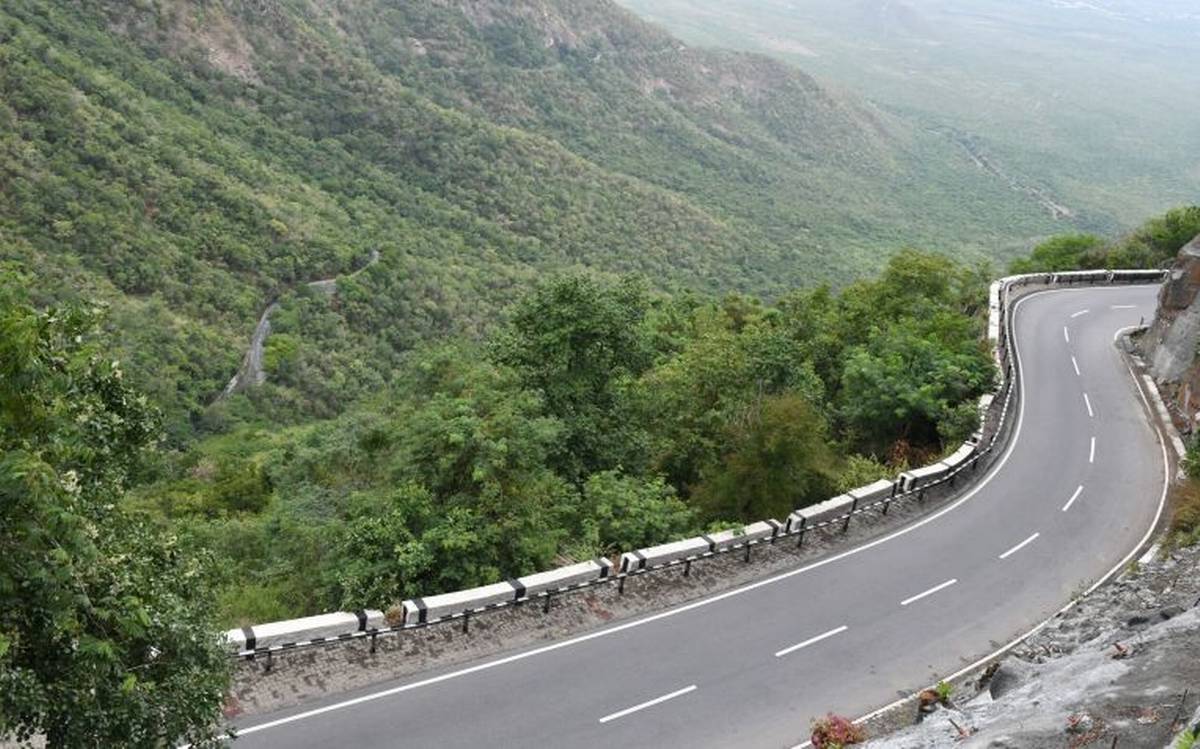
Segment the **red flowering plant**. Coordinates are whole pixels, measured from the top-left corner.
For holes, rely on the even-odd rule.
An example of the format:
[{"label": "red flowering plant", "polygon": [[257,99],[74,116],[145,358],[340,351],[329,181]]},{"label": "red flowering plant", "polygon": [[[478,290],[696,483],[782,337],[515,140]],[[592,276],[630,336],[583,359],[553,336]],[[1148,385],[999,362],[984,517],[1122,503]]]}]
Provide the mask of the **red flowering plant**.
[{"label": "red flowering plant", "polygon": [[811,741],[815,749],[842,749],[847,746],[860,743],[866,739],[865,731],[859,726],[854,724],[847,718],[830,713],[824,717],[813,721],[811,729]]}]

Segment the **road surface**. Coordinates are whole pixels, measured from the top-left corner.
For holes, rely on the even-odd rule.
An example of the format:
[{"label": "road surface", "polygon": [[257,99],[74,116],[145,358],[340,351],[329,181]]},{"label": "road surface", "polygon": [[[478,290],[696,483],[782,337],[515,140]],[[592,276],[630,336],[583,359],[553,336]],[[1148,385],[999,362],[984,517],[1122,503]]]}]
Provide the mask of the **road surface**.
[{"label": "road surface", "polygon": [[1157,286],[1057,290],[1021,299],[1014,317],[1024,393],[1013,438],[999,461],[980,483],[940,511],[862,546],[726,593],[577,637],[305,704],[279,713],[245,719],[236,749],[256,747],[587,747],[789,747],[805,739],[810,720],[831,710],[853,716],[867,713],[991,653],[1049,616],[1082,590],[1120,564],[1141,542],[1156,518],[1166,481],[1165,454],[1129,372],[1113,345],[1115,332],[1154,315]]}]

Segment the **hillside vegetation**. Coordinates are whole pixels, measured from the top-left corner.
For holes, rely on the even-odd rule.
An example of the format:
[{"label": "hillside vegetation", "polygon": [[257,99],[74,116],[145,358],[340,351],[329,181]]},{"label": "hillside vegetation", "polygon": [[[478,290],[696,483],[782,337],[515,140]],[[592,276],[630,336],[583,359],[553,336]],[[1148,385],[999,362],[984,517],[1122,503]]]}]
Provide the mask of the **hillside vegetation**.
[{"label": "hillside vegetation", "polygon": [[[742,295],[663,294],[635,277],[608,280],[589,274],[568,274],[543,281],[515,301],[502,323],[481,340],[463,336],[417,348],[389,385],[333,420],[281,430],[253,423],[161,457],[129,502],[223,560],[219,615],[228,623],[269,620],[341,607],[381,606],[399,599],[483,584],[554,566],[775,516],[924,462],[954,448],[977,428],[976,397],[991,387],[994,374],[983,336],[986,290],[994,272],[953,263],[937,255],[908,251],[896,254],[877,280],[855,282],[837,293],[825,287],[791,292],[770,304]],[[1156,217],[1119,241],[1070,234],[1052,238],[1012,265],[1014,271],[1159,266],[1200,230],[1200,207],[1187,207]]]},{"label": "hillside vegetation", "polygon": [[[110,328],[127,369],[165,409],[173,442],[247,417],[296,421],[339,414],[351,402],[386,385],[411,347],[450,334],[480,335],[514,294],[548,271],[574,269],[644,274],[659,287],[770,296],[817,281],[841,283],[882,266],[885,255],[906,244],[976,256],[1016,248],[1056,226],[1035,201],[996,182],[960,151],[903,119],[822,87],[798,70],[749,54],[692,49],[605,1],[337,2],[330,0],[139,0],[11,0],[0,11],[0,255],[32,276],[35,300],[98,299],[111,304]],[[237,367],[258,314],[275,297],[282,303],[266,355],[268,387],[215,409],[208,408]],[[334,297],[306,291],[304,281],[343,276],[362,267],[375,249],[382,258],[366,272],[340,282]]]},{"label": "hillside vegetation", "polygon": [[776,517],[955,447],[979,425],[974,398],[991,387],[994,372],[982,338],[980,310],[989,277],[934,255],[907,252],[897,255],[879,280],[854,283],[837,295],[824,288],[788,294],[771,306],[743,296],[662,295],[631,278],[611,282],[575,273],[539,284],[515,303],[506,323],[480,343],[463,338],[418,350],[389,387],[332,421],[284,430],[244,427],[163,459],[130,501],[223,560],[222,613],[230,623],[309,614],[336,607],[382,606],[399,599],[482,584],[547,568],[563,561],[628,550],[716,528]]},{"label": "hillside vegetation", "polygon": [[1097,2],[1061,2],[1057,0],[846,0],[620,0],[623,4],[692,43],[755,51],[797,64],[824,81],[853,89],[889,112],[896,112],[945,138],[1014,189],[1070,212],[1072,222],[1085,231],[1114,235],[1173,205],[1194,201],[1200,190],[1200,136],[1193,109],[1181,100],[1180,93],[1200,89],[1200,18],[1193,0],[1105,0]]}]

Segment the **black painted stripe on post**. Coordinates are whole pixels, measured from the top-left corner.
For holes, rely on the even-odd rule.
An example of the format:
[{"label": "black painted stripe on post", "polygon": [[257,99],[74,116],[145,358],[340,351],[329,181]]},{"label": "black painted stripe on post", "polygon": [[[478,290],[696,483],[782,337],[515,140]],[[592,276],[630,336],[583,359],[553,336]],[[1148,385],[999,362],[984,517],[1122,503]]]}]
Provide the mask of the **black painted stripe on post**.
[{"label": "black painted stripe on post", "polygon": [[592,561],[601,567],[599,577],[602,579],[607,578],[609,574],[611,565],[604,559],[599,557]]},{"label": "black painted stripe on post", "polygon": [[766,522],[772,527],[772,531],[771,538],[774,539],[779,533],[781,529],[782,524],[777,521],[773,519],[768,519]]},{"label": "black painted stripe on post", "polygon": [[358,620],[358,627],[357,631],[361,632],[366,630],[366,627],[368,618],[365,610],[359,610],[353,612]]},{"label": "black painted stripe on post", "polygon": [[511,579],[507,581],[514,589],[514,601],[524,597],[527,588],[517,579]]},{"label": "black painted stripe on post", "polygon": [[630,552],[638,559],[638,564],[637,569],[644,569],[646,564],[646,556],[642,552],[638,551],[634,551]]},{"label": "black painted stripe on post", "polygon": [[711,552],[715,551],[716,543],[710,536],[706,535],[701,535],[700,538],[708,543],[710,553]]},{"label": "black painted stripe on post", "polygon": [[252,627],[247,626],[242,628],[242,631],[245,641],[244,649],[248,651],[250,650],[254,650],[256,645],[256,639]]},{"label": "black painted stripe on post", "polygon": [[418,623],[427,623],[428,609],[422,598],[416,598],[411,601],[417,607],[418,613]]}]

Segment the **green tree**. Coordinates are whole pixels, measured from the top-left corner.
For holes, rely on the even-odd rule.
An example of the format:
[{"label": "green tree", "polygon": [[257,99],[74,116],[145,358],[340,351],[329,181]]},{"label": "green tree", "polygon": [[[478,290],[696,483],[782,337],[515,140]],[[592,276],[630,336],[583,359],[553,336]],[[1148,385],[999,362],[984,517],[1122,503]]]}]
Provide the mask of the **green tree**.
[{"label": "green tree", "polygon": [[115,507],[158,432],[155,412],[124,381],[119,364],[99,356],[89,340],[96,321],[94,313],[76,306],[37,312],[14,292],[19,280],[0,277],[0,734],[27,740],[39,734],[54,747],[172,745],[184,740],[196,745],[216,745],[216,723],[229,681],[229,664],[214,631],[206,575],[201,561],[186,556],[171,537],[160,535]]},{"label": "green tree", "polygon": [[591,554],[635,549],[683,537],[697,530],[695,512],[678,498],[673,488],[660,478],[642,479],[623,475],[615,470],[593,474],[587,481],[582,492],[580,544]]},{"label": "green tree", "polygon": [[882,448],[888,440],[900,439],[927,444],[938,440],[938,424],[948,422],[947,410],[988,390],[994,377],[994,369],[981,343],[974,337],[974,321],[949,313],[939,313],[926,320],[908,319],[874,331],[867,343],[852,350],[845,365],[840,402],[840,413],[855,441],[867,447]]},{"label": "green tree", "polygon": [[579,483],[590,473],[643,462],[645,435],[631,417],[625,386],[653,363],[653,352],[645,320],[650,302],[643,284],[630,278],[614,284],[585,275],[573,275],[542,284],[520,300],[513,308],[509,325],[495,336],[491,350],[494,360],[515,369],[523,386],[543,395],[548,412],[560,420],[566,429],[561,450],[554,462],[562,476]]},{"label": "green tree", "polygon": [[834,482],[830,468],[835,459],[827,444],[827,426],[818,412],[799,395],[788,394],[765,397],[753,403],[731,427],[732,450],[724,459],[721,465],[707,471],[703,483],[697,488],[696,499],[709,519],[753,522],[772,517],[783,517],[796,508],[826,498]]},{"label": "green tree", "polygon": [[384,608],[395,602],[420,593],[420,584],[429,579],[435,563],[434,557],[417,536],[429,522],[433,513],[433,500],[428,491],[414,484],[406,484],[395,491],[382,502],[367,508],[347,524],[339,543],[336,558],[342,560],[335,571],[342,597],[340,607],[350,609],[365,607]]},{"label": "green tree", "polygon": [[[1088,234],[1068,234],[1050,238],[1035,247],[1028,258],[1022,258],[1012,262],[1009,269],[1010,273],[1017,274],[1052,271],[1063,271],[1076,270],[1096,262],[1103,257],[1102,249],[1105,245],[1105,241],[1099,237]],[[1092,262],[1088,263],[1087,258],[1092,258]]]}]

